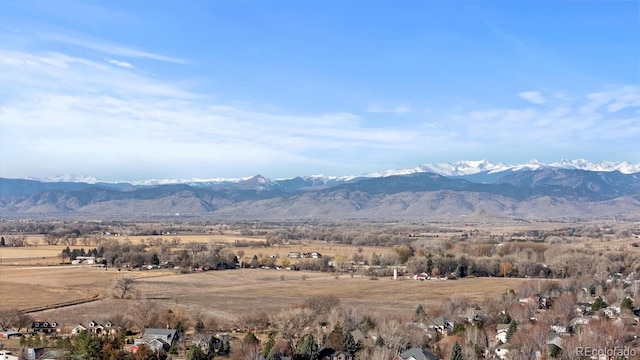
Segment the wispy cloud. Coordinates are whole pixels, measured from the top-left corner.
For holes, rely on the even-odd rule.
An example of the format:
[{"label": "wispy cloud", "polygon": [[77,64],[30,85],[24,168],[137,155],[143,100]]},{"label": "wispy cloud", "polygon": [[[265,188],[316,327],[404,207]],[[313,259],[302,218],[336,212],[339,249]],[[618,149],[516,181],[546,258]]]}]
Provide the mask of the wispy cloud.
[{"label": "wispy cloud", "polygon": [[135,66],[130,63],[113,59],[106,59],[107,62],[114,65],[121,67],[128,68],[132,68]]},{"label": "wispy cloud", "polygon": [[519,97],[530,102],[534,104],[543,104],[547,102],[548,101],[540,92],[536,91],[528,91],[526,92],[522,92],[518,94]]},{"label": "wispy cloud", "polygon": [[[371,106],[368,111],[420,117],[413,127],[409,122],[373,127],[366,116],[354,112],[292,113],[273,109],[211,102],[212,95],[201,93],[182,83],[173,83],[160,76],[148,76],[127,66],[128,62],[101,57],[96,60],[66,54],[0,50],[0,72],[3,82],[0,92],[0,176],[48,176],[62,172],[87,172],[105,178],[105,172],[119,171],[119,178],[222,176],[244,176],[276,170],[279,177],[284,168],[296,169],[296,175],[343,169],[351,173],[383,159],[396,159],[412,156],[423,159],[424,154],[441,154],[469,158],[480,151],[487,156],[501,152],[529,151],[526,157],[540,157],[537,148],[558,152],[571,145],[576,151],[614,143],[631,150],[640,135],[640,88],[636,86],[607,87],[594,92],[563,97],[549,96],[550,101],[540,102],[541,92],[530,91],[525,94],[536,105],[484,108],[476,104],[474,109],[435,111],[414,115],[407,104],[390,107]],[[34,173],[34,164],[38,164],[39,173]]]},{"label": "wispy cloud", "polygon": [[[419,145],[419,135],[410,129],[385,129],[366,126],[359,115],[346,112],[307,114],[287,114],[221,104],[210,104],[210,98],[183,86],[130,70],[122,64],[109,65],[105,63],[56,53],[42,54],[0,50],[0,73],[7,74],[5,91],[13,95],[0,103],[2,123],[0,162],[4,164],[2,170],[18,174],[27,163],[44,163],[43,167],[62,167],[62,162],[71,163],[90,173],[98,165],[139,172],[169,168],[192,177],[203,171],[190,169],[195,166],[215,167],[220,175],[246,175],[265,167],[322,164],[340,165],[350,158],[344,154],[353,154],[404,151],[409,143]],[[28,138],[34,146],[25,146]]]},{"label": "wispy cloud", "polygon": [[522,98],[526,98],[538,106],[531,108],[496,108],[473,110],[454,114],[451,118],[455,127],[460,129],[462,135],[486,144],[499,144],[503,146],[538,146],[542,144],[550,149],[555,147],[559,148],[564,144],[571,144],[576,150],[593,148],[597,143],[615,143],[626,148],[640,137],[640,115],[622,111],[640,108],[640,86],[619,86],[571,97],[558,97],[553,101],[538,101],[544,99],[539,98],[540,93],[535,91],[516,94]]},{"label": "wispy cloud", "polygon": [[96,38],[77,35],[72,36],[58,33],[49,33],[42,36],[46,40],[77,46],[96,51],[106,54],[124,57],[135,58],[141,58],[180,64],[187,64],[188,61],[178,58],[154,53],[137,49],[124,45],[111,42]]},{"label": "wispy cloud", "polygon": [[386,113],[402,115],[405,114],[410,113],[412,109],[408,104],[401,104],[394,107],[383,107],[379,105],[372,105],[367,107],[366,111],[370,113],[377,113],[382,114]]}]

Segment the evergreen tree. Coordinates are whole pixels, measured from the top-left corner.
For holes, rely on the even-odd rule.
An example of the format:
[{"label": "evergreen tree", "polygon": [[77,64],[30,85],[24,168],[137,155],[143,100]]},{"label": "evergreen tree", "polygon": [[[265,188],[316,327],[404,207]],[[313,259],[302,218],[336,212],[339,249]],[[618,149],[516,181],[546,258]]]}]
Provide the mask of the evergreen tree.
[{"label": "evergreen tree", "polygon": [[512,320],[509,324],[509,326],[506,333],[506,340],[509,341],[515,333],[517,329],[517,325],[515,321]]},{"label": "evergreen tree", "polygon": [[250,332],[246,334],[243,339],[243,344],[246,345],[253,346],[258,345],[259,341],[255,335],[251,332]]},{"label": "evergreen tree", "polygon": [[202,332],[205,328],[204,321],[203,323],[202,319],[198,319],[196,322],[195,327],[196,333],[202,333]]},{"label": "evergreen tree", "polygon": [[594,302],[591,307],[592,312],[593,311],[597,311],[601,309],[605,308],[608,306],[604,301],[600,295]]},{"label": "evergreen tree", "polygon": [[260,267],[260,263],[257,256],[258,255],[254,255],[250,263],[250,266],[253,268],[258,268]]},{"label": "evergreen tree", "polygon": [[352,354],[355,354],[361,348],[359,343],[356,342],[353,336],[350,331],[344,331],[343,333],[342,340],[342,344],[343,350]]},{"label": "evergreen tree", "polygon": [[300,356],[304,360],[318,360],[318,346],[312,334],[309,334],[302,338],[299,342],[296,349],[296,354]]},{"label": "evergreen tree", "polygon": [[464,360],[463,356],[462,355],[462,350],[460,344],[457,342],[455,342],[454,346],[453,346],[450,358],[452,360]]},{"label": "evergreen tree", "polygon": [[271,335],[265,344],[262,351],[262,355],[266,358],[268,359],[270,354],[271,354],[271,350],[272,350],[275,344],[275,340]]},{"label": "evergreen tree", "polygon": [[199,346],[193,345],[187,354],[187,360],[210,360],[210,356],[205,353]]},{"label": "evergreen tree", "polygon": [[82,331],[76,338],[72,353],[81,357],[86,360],[97,360],[102,359],[102,352],[103,346],[102,339],[98,336],[94,334],[90,333],[86,331]]},{"label": "evergreen tree", "polygon": [[422,321],[424,318],[426,314],[426,313],[424,309],[420,303],[415,310],[415,315],[416,321]]}]

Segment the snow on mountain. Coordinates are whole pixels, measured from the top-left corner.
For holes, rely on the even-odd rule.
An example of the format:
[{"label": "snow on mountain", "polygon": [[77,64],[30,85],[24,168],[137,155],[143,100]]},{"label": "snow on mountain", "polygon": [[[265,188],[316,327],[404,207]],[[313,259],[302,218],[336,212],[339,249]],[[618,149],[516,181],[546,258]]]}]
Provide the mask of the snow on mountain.
[{"label": "snow on mountain", "polygon": [[65,182],[84,183],[93,184],[101,182],[98,178],[84,174],[60,174],[58,175],[42,179],[39,181],[46,182]]},{"label": "snow on mountain", "polygon": [[[331,176],[320,175],[300,176],[299,178],[317,184],[325,184],[331,182],[351,181],[360,178],[371,178],[413,174],[417,173],[430,172],[449,177],[454,176],[465,176],[485,173],[492,174],[509,171],[538,170],[544,168],[576,169],[592,171],[602,171],[606,172],[617,171],[625,174],[640,173],[640,164],[633,164],[625,161],[621,162],[609,162],[605,161],[593,163],[583,159],[569,160],[563,159],[557,162],[546,164],[535,159],[523,164],[508,165],[501,163],[492,163],[486,160],[460,161],[449,163],[426,163],[415,167],[402,169],[393,169],[361,175]],[[44,179],[29,179],[47,182],[79,182],[92,184],[99,183],[128,183],[139,186],[148,186],[182,184],[197,186],[210,186],[218,184],[236,184],[249,181],[255,182],[264,186],[272,185],[273,181],[261,176],[253,176],[241,178],[202,178],[180,179],[154,179],[131,181],[103,181],[95,177],[84,174],[72,174],[70,175],[59,175]],[[291,179],[279,179],[275,181],[293,180]]]},{"label": "snow on mountain", "polygon": [[609,162],[605,161],[594,163],[592,163],[584,159],[569,160],[563,159],[558,162],[550,164],[548,165],[551,167],[570,169],[578,169],[592,171],[602,171],[606,172],[617,171],[626,174],[636,173],[640,172],[640,164],[632,164],[625,161],[621,162]]},{"label": "snow on mountain", "polygon": [[192,185],[201,185],[227,183],[237,183],[251,179],[253,176],[248,177],[240,178],[202,178],[180,179],[151,179],[145,180],[127,181],[133,185],[144,186],[171,185],[181,184]]}]

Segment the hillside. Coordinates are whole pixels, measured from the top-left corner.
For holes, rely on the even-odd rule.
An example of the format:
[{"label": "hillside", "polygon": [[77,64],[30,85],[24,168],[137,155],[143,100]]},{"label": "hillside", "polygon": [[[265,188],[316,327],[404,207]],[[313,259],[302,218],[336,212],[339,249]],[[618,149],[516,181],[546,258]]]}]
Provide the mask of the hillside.
[{"label": "hillside", "polygon": [[300,179],[283,183],[258,176],[238,182],[229,182],[195,186],[186,184],[147,186],[124,184],[95,184],[64,182],[55,183],[30,180],[0,179],[0,215],[4,218],[106,217],[121,218],[146,218],[176,216],[245,219],[281,219],[304,218],[347,219],[456,218],[481,214],[485,215],[518,218],[594,218],[607,217],[640,218],[640,178],[637,174],[571,169],[543,169],[509,172],[492,183],[474,182],[457,177],[448,177],[428,172],[355,179],[345,182],[319,182],[315,179]]}]

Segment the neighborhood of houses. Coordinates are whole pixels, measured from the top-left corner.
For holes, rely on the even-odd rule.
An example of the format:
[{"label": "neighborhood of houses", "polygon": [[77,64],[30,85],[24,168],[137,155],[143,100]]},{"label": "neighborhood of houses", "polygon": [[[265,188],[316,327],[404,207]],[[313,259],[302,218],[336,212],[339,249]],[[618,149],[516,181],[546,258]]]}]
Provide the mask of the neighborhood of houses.
[{"label": "neighborhood of houses", "polygon": [[[88,332],[100,336],[116,335],[120,329],[109,322],[103,324],[96,321],[91,321],[85,324],[77,324],[66,333],[62,326],[55,322],[35,322],[31,324],[28,333],[32,336],[36,335],[58,337],[77,336],[84,332]],[[137,354],[143,345],[155,353],[162,352],[169,352],[176,344],[180,335],[176,329],[164,328],[145,328],[139,337],[125,345],[125,350],[132,354]],[[46,349],[42,347],[26,347],[22,352],[18,351],[0,350],[0,360],[62,360],[68,358],[68,354],[63,351],[52,349]],[[215,335],[198,333],[189,335],[189,343],[201,349],[204,353],[208,353],[212,350],[220,347],[220,343],[229,340],[229,335],[225,333]],[[427,350],[413,347],[406,350],[396,355],[393,360],[437,360],[438,356]],[[333,349],[329,347],[320,347],[318,351],[318,360],[355,360],[355,355],[347,351]],[[362,344],[368,341],[373,341],[374,337],[368,337],[362,330],[357,329],[350,332],[356,342]],[[441,333],[454,324],[446,320],[438,319],[430,329],[435,329]],[[19,338],[24,335],[15,331],[0,331],[0,338]],[[279,360],[294,360],[290,356],[278,356]]]}]

